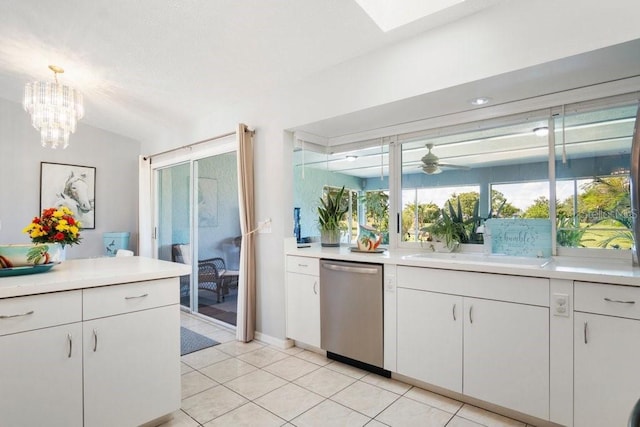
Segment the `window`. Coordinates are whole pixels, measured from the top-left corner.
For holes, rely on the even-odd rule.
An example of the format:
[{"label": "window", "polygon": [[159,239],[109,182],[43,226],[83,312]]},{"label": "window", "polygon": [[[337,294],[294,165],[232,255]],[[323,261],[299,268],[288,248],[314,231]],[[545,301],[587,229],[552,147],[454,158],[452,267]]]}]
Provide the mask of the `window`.
[{"label": "window", "polygon": [[345,186],[345,205],[350,207],[343,224],[342,243],[355,243],[357,236],[363,233],[382,233],[384,244],[389,242],[389,189],[388,185],[389,161],[389,144],[366,145],[355,147],[340,147],[341,149],[327,153],[329,148],[298,140],[298,146],[293,152],[294,172],[294,207],[299,207],[301,238],[315,240],[319,238],[319,231],[317,227],[317,209],[320,198],[328,191],[336,191]]},{"label": "window", "polygon": [[364,221],[360,221],[359,235],[376,234],[382,234],[382,244],[389,244],[389,190],[371,190],[365,191],[363,195],[360,199],[365,215]]},{"label": "window", "polygon": [[546,203],[547,219],[549,194],[548,173],[548,139],[537,134],[534,129],[548,126],[548,111],[438,129],[401,142],[402,170],[401,178],[402,234],[400,242],[417,242],[433,237],[426,234],[432,224],[448,216],[460,223],[459,240],[464,243],[483,244],[483,239],[477,228],[489,217],[507,217],[533,215],[540,218],[541,212],[534,212],[537,205]]},{"label": "window", "polygon": [[629,176],[631,145],[637,107],[637,95],[630,94],[479,121],[426,129],[347,145],[315,146],[309,143],[305,153],[300,144],[294,155],[294,201],[313,197],[308,223],[314,224],[319,184],[350,189],[349,237],[352,242],[358,234],[374,230],[382,233],[386,243],[402,247],[418,246],[427,236],[428,228],[442,217],[443,210],[453,209],[464,230],[464,242],[471,244],[482,244],[483,240],[477,229],[488,217],[547,218],[551,220],[557,247],[561,254],[570,252],[569,248],[626,250],[632,246]]},{"label": "window", "polygon": [[473,217],[474,207],[479,201],[479,186],[466,186],[450,187],[439,187],[406,189],[402,191],[402,212],[401,217],[403,234],[402,241],[408,242],[425,241],[429,226],[440,217],[442,209],[448,209],[447,203],[451,203],[455,210],[459,199],[463,217],[468,220]]},{"label": "window", "polygon": [[491,217],[502,217],[507,218],[511,217],[530,218],[549,218],[549,180],[539,181],[522,182],[503,184],[491,184]]},{"label": "window", "polygon": [[557,244],[561,247],[598,248],[623,250],[631,248],[633,244],[629,176],[631,145],[637,108],[635,104],[616,105],[571,112],[555,119],[556,137],[556,198]]}]

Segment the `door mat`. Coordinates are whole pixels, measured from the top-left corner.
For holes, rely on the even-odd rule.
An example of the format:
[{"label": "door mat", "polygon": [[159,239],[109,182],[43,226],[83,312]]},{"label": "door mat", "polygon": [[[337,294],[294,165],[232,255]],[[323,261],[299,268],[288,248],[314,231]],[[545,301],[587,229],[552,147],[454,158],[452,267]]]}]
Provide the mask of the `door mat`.
[{"label": "door mat", "polygon": [[200,350],[217,345],[220,343],[200,334],[185,328],[181,327],[180,331],[181,341],[181,356]]},{"label": "door mat", "polygon": [[211,306],[201,306],[197,309],[199,313],[207,316],[224,322],[231,325],[236,326],[237,320],[237,313],[228,311],[221,310]]}]

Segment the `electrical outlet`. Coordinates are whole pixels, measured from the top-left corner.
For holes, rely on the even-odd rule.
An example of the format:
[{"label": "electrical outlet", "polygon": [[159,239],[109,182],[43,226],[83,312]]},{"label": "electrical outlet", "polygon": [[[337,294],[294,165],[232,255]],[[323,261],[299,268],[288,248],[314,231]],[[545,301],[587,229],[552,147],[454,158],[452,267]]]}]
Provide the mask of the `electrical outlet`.
[{"label": "electrical outlet", "polygon": [[553,293],[552,298],[552,305],[553,315],[558,316],[569,317],[570,312],[569,311],[569,296],[566,294]]},{"label": "electrical outlet", "polygon": [[271,224],[271,218],[266,218],[265,220],[258,223],[259,233],[272,233]]}]

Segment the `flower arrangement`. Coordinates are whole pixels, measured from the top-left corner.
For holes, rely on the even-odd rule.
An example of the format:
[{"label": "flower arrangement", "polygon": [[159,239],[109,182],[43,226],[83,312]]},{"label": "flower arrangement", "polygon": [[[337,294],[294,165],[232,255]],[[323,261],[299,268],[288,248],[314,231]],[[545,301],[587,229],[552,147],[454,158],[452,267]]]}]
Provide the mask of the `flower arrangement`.
[{"label": "flower arrangement", "polygon": [[79,229],[81,226],[80,222],[75,220],[71,211],[67,207],[63,206],[57,209],[53,208],[44,209],[40,217],[34,217],[30,224],[23,229],[23,233],[28,233],[33,243],[60,243],[63,247],[66,245],[78,244],[81,239]]}]

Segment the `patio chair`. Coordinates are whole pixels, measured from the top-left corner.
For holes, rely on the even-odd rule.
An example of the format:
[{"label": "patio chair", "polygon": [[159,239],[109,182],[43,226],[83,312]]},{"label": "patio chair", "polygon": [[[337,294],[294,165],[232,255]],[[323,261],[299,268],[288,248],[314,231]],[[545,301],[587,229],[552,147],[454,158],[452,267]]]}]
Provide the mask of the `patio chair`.
[{"label": "patio chair", "polygon": [[218,303],[224,300],[223,278],[221,276],[225,271],[223,258],[211,258],[198,261],[198,289],[208,290],[216,293],[217,301]]}]

